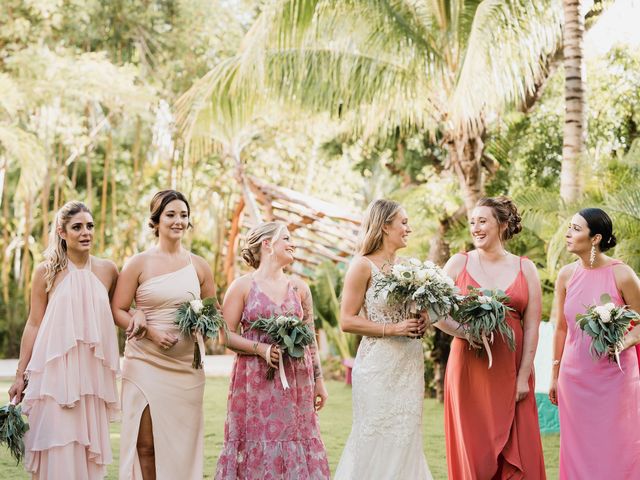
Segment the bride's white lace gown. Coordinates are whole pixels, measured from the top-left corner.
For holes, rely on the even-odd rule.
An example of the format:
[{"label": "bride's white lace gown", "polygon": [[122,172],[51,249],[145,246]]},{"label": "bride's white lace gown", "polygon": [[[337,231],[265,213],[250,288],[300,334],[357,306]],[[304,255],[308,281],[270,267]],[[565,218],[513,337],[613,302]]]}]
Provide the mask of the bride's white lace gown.
[{"label": "bride's white lace gown", "polygon": [[[424,361],[421,341],[404,337],[389,337],[381,338],[364,336],[360,344],[352,370],[353,426],[335,474],[335,480],[415,480],[432,479],[423,451],[422,420],[424,389]],[[404,319],[404,315],[399,309],[386,306],[386,293],[375,294],[375,281],[381,272],[371,261],[372,279],[365,295],[364,307],[369,320],[378,323],[398,323]]]}]

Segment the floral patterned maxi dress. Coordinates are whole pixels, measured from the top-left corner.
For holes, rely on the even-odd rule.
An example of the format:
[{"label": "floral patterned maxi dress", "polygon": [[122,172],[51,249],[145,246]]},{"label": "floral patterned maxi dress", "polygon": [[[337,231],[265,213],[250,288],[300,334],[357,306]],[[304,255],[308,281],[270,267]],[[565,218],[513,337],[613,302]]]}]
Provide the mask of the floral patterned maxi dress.
[{"label": "floral patterned maxi dress", "polygon": [[[329,479],[330,473],[325,448],[320,435],[317,413],[314,408],[314,377],[311,351],[307,346],[303,359],[296,360],[284,355],[284,366],[290,389],[284,390],[278,374],[271,381],[266,378],[268,367],[264,359],[258,356],[238,355],[234,364],[228,398],[228,411],[225,425],[224,446],[217,464],[216,480],[229,479],[262,479],[266,480]],[[242,336],[252,341],[271,343],[271,338],[259,330],[249,330],[252,323],[259,318],[281,313],[294,314],[302,318],[303,313],[299,296],[290,284],[285,299],[280,306],[274,302],[253,282],[245,304],[241,320]]]}]

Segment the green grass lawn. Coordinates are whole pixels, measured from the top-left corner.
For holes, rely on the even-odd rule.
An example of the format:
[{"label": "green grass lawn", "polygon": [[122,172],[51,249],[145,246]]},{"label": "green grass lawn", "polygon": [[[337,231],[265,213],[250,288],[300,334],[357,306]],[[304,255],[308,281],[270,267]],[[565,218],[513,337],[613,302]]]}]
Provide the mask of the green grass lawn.
[{"label": "green grass lawn", "polygon": [[[320,413],[322,435],[326,446],[332,472],[334,471],[351,427],[351,389],[342,383],[331,381],[328,385],[330,396],[328,404]],[[205,395],[205,478],[213,478],[217,458],[222,446],[228,382],[226,378],[212,378],[207,380]],[[446,479],[446,466],[443,419],[443,406],[433,399],[426,399],[424,413],[424,448],[430,468],[435,479]],[[558,458],[559,438],[557,434],[542,436],[548,478],[558,478]],[[0,480],[16,480],[29,478],[20,466],[16,466],[4,447],[0,452]],[[117,479],[117,472],[120,424],[112,424],[111,435],[114,457],[114,462],[109,469],[108,479]],[[9,383],[0,383],[0,392],[7,392]]]}]

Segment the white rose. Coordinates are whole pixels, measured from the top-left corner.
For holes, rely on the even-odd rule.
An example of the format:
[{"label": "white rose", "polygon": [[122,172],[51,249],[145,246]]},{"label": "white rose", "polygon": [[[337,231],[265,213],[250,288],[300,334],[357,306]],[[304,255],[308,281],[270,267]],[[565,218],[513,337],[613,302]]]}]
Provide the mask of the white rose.
[{"label": "white rose", "polygon": [[412,266],[418,267],[422,266],[422,264],[418,259],[414,258],[410,258],[409,260],[409,264]]},{"label": "white rose", "polygon": [[604,308],[605,308],[610,312],[616,308],[616,305],[614,303],[610,302],[606,304],[605,303]]},{"label": "white rose", "polygon": [[419,269],[421,270],[417,270],[415,275],[417,280],[420,282],[424,282],[429,276],[428,271],[423,269]]},{"label": "white rose", "polygon": [[196,314],[199,314],[202,310],[204,306],[202,300],[198,299],[193,299],[195,300],[190,301],[190,305],[193,310]]},{"label": "white rose", "polygon": [[423,263],[423,264],[425,268],[432,269],[436,269],[437,267],[434,263],[428,260]]},{"label": "white rose", "polygon": [[479,303],[489,303],[492,301],[492,297],[490,296],[488,296],[480,295],[478,298]]},{"label": "white rose", "polygon": [[607,308],[606,306],[596,306],[594,310],[603,323],[607,323],[610,322],[611,318],[611,313]]}]

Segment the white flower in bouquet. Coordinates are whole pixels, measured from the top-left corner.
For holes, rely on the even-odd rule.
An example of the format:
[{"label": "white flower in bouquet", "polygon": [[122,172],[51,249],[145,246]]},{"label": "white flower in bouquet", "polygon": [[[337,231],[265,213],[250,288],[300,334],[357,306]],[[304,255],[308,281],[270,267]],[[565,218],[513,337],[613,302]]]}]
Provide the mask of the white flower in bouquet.
[{"label": "white flower in bouquet", "polygon": [[481,295],[477,297],[477,299],[479,303],[484,303],[488,304],[492,302],[492,300],[493,300],[491,296]]},{"label": "white flower in bouquet", "polygon": [[440,267],[438,267],[432,262],[428,260],[423,263],[423,265],[424,267],[431,270],[436,270]]},{"label": "white flower in bouquet", "polygon": [[607,308],[606,304],[605,306],[599,306],[595,307],[594,311],[599,317],[603,323],[607,323],[611,321],[611,311]]},{"label": "white flower in bouquet", "polygon": [[422,266],[422,262],[419,260],[415,258],[410,258],[409,261],[409,265],[413,266],[414,267],[420,267]]},{"label": "white flower in bouquet", "polygon": [[421,269],[417,271],[415,275],[417,281],[420,282],[424,282],[430,277],[429,272],[425,269]]},{"label": "white flower in bouquet", "polygon": [[609,312],[613,311],[616,307],[616,306],[613,302],[609,302],[604,305],[604,306]]},{"label": "white flower in bouquet", "polygon": [[194,299],[189,302],[190,305],[193,310],[196,314],[200,314],[204,306],[204,305],[201,299]]}]

